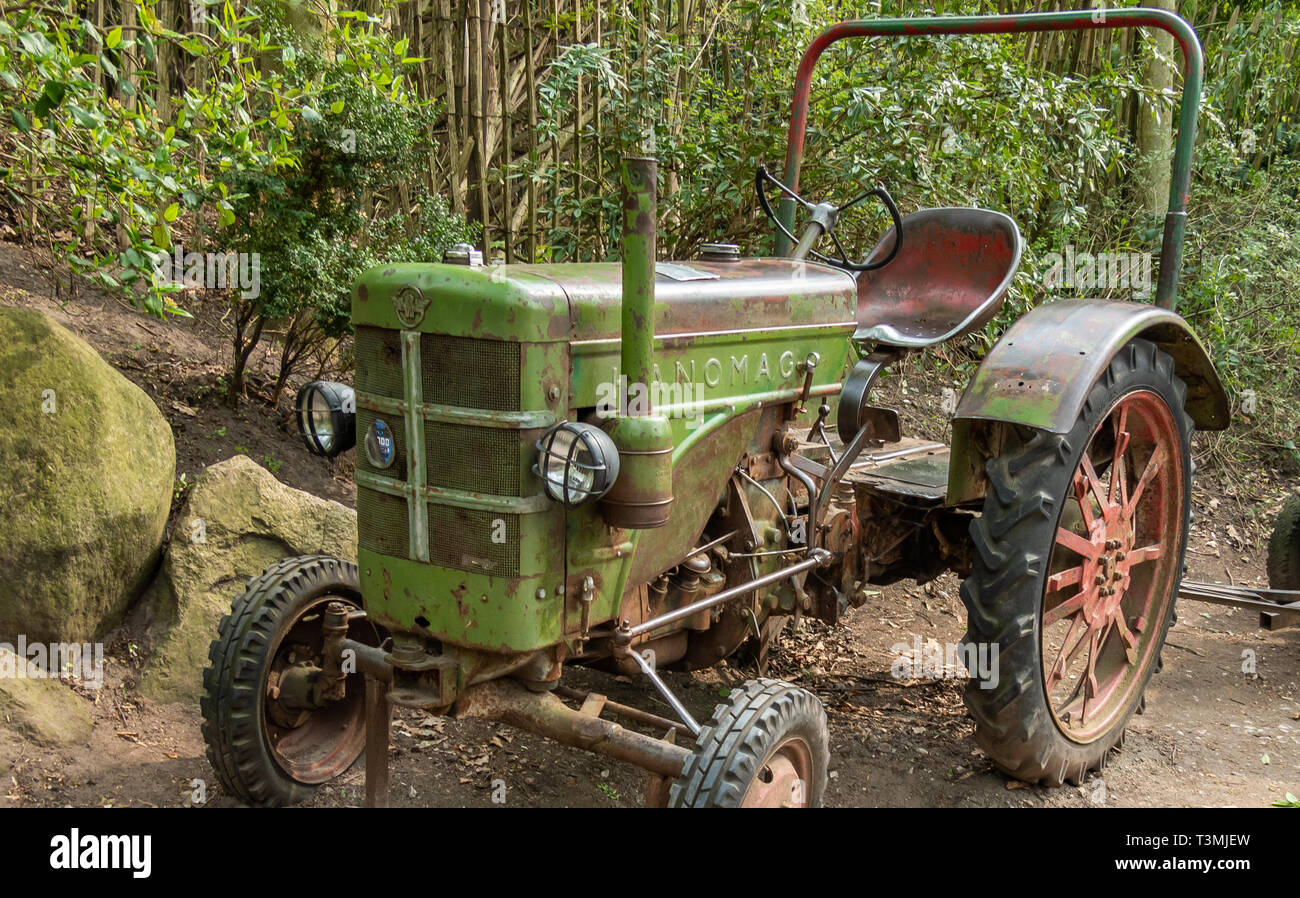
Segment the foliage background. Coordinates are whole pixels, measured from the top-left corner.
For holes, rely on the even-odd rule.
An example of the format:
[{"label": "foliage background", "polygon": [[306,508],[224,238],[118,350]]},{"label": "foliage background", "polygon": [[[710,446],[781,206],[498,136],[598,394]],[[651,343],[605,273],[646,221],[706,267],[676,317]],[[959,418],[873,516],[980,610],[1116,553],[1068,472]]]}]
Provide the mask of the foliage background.
[{"label": "foliage background", "polygon": [[[783,159],[794,71],[803,48],[820,28],[842,18],[1039,10],[1060,4],[985,0],[865,5],[834,0],[523,0],[382,0],[345,4],[307,0],[20,0],[0,3],[0,227],[156,314],[182,314],[173,286],[152,282],[148,254],[174,245],[262,253],[263,291],[251,302],[234,297],[230,399],[239,400],[244,361],[261,341],[273,340],[281,362],[280,386],[305,361],[336,351],[346,323],[347,284],[364,267],[392,259],[436,259],[448,243],[468,238],[507,260],[612,259],[618,250],[618,157],[650,135],[661,162],[661,245],[666,256],[688,257],[702,241],[730,240],[753,252],[770,252],[770,232],[751,195],[754,165]],[[846,197],[860,184],[885,182],[906,210],[933,205],[972,203],[1008,211],[1025,233],[1029,252],[1004,310],[985,332],[939,352],[936,365],[962,376],[1007,323],[1046,297],[1041,260],[1069,244],[1081,252],[1159,251],[1159,219],[1140,200],[1149,181],[1140,118],[1176,100],[1150,73],[1165,51],[1150,39],[1110,31],[1025,37],[887,40],[838,46],[816,71],[802,190],[816,197]],[[1212,452],[1229,451],[1231,440],[1252,439],[1282,464],[1300,464],[1294,445],[1300,425],[1298,180],[1300,176],[1300,5],[1294,0],[1177,3],[1206,44],[1207,64],[1180,308],[1212,348],[1221,374],[1236,397],[1251,389],[1261,398],[1252,427],[1213,443]],[[885,226],[877,211],[864,211],[844,226],[851,245],[866,249]]]}]

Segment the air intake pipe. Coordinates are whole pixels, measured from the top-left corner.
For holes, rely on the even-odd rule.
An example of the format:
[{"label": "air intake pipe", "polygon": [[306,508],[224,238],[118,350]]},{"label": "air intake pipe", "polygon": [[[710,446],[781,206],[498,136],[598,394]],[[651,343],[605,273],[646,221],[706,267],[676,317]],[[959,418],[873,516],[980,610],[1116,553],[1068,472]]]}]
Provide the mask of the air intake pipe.
[{"label": "air intake pipe", "polygon": [[624,219],[622,241],[621,374],[626,378],[627,390],[618,392],[627,399],[606,429],[619,452],[620,468],[617,480],[601,501],[601,511],[606,522],[615,527],[631,529],[652,529],[668,524],[672,502],[672,435],[668,419],[655,415],[651,406],[654,342],[655,251],[657,231],[656,162],[653,158],[625,157],[622,169]]}]

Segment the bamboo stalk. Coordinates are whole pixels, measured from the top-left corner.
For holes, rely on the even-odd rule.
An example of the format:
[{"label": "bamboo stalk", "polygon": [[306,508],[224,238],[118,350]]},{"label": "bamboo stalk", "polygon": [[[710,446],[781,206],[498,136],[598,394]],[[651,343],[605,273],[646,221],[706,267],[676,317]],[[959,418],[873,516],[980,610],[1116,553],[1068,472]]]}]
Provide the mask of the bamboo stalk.
[{"label": "bamboo stalk", "polygon": [[[94,14],[93,19],[96,25],[98,32],[102,34],[105,28],[105,0],[94,0]],[[102,91],[105,87],[105,73],[101,65],[94,66],[94,80],[97,87]]]},{"label": "bamboo stalk", "polygon": [[[581,131],[581,119],[584,106],[584,79],[580,74],[576,80],[574,111],[572,124],[574,152],[573,157],[573,201],[576,209],[581,205],[583,194],[583,137]],[[582,43],[582,0],[574,0],[574,37],[576,43]],[[576,260],[581,262],[583,241],[582,228],[579,218],[574,227]]]},{"label": "bamboo stalk", "polygon": [[[162,39],[156,43],[154,67],[156,78],[154,93],[159,130],[164,130],[171,120],[171,81],[170,76],[175,49],[170,40]],[[176,15],[175,0],[159,0],[156,7],[161,24],[164,28],[174,30],[176,25]]]},{"label": "bamboo stalk", "polygon": [[[131,53],[124,49],[119,53],[119,80],[118,84],[119,100],[124,107],[130,105],[132,109],[137,100],[138,79],[136,75],[135,63]],[[125,32],[137,28],[137,18],[135,0],[121,0],[121,24]],[[124,86],[130,90],[123,90]]]},{"label": "bamboo stalk", "polygon": [[[603,99],[601,80],[597,79],[594,91],[595,129],[596,138],[594,142],[596,159],[595,168],[595,177],[592,187],[594,194],[598,196],[603,194],[605,171],[602,134],[604,134],[602,116]],[[596,256],[598,260],[606,258],[606,246],[603,207],[597,206],[595,222]],[[603,45],[603,25],[601,11],[601,6],[598,2],[595,6],[595,44],[599,47]]]},{"label": "bamboo stalk", "polygon": [[458,100],[456,88],[456,72],[453,35],[455,25],[451,16],[450,0],[439,0],[439,10],[446,97],[446,140],[450,166],[449,184],[453,211],[463,214],[466,208],[460,180],[461,162],[459,131]]},{"label": "bamboo stalk", "polygon": [[[459,139],[462,149],[461,174],[466,180],[466,190],[468,194],[468,173],[473,153],[473,140],[471,126],[471,109],[470,82],[472,78],[470,64],[470,36],[469,9],[471,0],[460,0],[460,15],[455,24],[458,31],[457,46],[456,88],[458,96],[458,109]],[[468,209],[468,196],[465,203]]]},{"label": "bamboo stalk", "polygon": [[481,228],[481,244],[485,259],[490,256],[491,248],[488,172],[490,165],[490,149],[488,143],[488,56],[490,52],[488,29],[488,0],[478,0],[477,4],[470,4],[476,13],[475,19],[470,22],[473,38],[471,46],[471,60],[474,90],[476,94],[472,108],[477,118],[475,133],[477,171],[478,211]]},{"label": "bamboo stalk", "polygon": [[532,0],[524,0],[526,40],[527,54],[525,58],[525,71],[526,75],[529,131],[529,147],[528,218],[528,261],[537,262],[537,207],[538,203],[537,180],[539,162],[537,140],[538,119],[534,51],[535,40],[532,10]]},{"label": "bamboo stalk", "polygon": [[[511,127],[511,92],[509,86],[509,54],[507,24],[504,18],[497,23],[500,49],[499,74],[500,83],[498,100],[501,118],[502,152],[500,169],[502,181],[502,220],[505,261],[508,265],[515,260],[513,242],[511,185],[509,178],[510,168],[513,157]],[[508,15],[503,4],[500,8],[503,16]]]},{"label": "bamboo stalk", "polygon": [[[556,211],[553,224],[558,225],[559,209],[559,201],[561,196],[560,167],[560,152],[558,134],[556,139],[551,142],[552,147],[551,168],[552,194],[551,200],[556,206]],[[550,29],[557,56],[560,48],[560,13],[559,0],[552,0]]]}]

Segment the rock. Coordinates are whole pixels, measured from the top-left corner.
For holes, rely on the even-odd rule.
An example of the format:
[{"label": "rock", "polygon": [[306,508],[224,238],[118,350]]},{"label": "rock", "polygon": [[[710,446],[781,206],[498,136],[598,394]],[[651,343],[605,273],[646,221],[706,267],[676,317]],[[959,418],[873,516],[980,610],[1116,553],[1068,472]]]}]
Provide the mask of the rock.
[{"label": "rock", "polygon": [[152,651],[140,683],[141,693],[158,701],[197,701],[202,692],[202,670],[207,666],[209,645],[216,635],[221,617],[229,612],[232,600],[242,592],[248,579],[261,573],[265,567],[289,555],[324,554],[356,560],[356,514],[345,506],[284,485],[249,457],[238,455],[209,467],[199,475],[174,525],[161,570],[147,592],[145,613],[149,621]]},{"label": "rock", "polygon": [[[93,726],[92,716],[84,701],[62,683],[54,679],[5,676],[0,678],[0,721],[13,728],[26,738],[44,745],[59,747],[88,744]],[[24,661],[8,648],[0,648],[0,668],[11,671]]]},{"label": "rock", "polygon": [[114,627],[155,571],[172,496],[175,456],[171,428],[150,398],[102,359],[86,342],[38,311],[0,306],[0,495],[5,499],[0,524],[0,640],[13,641],[21,634],[33,641],[56,642],[88,641]]}]

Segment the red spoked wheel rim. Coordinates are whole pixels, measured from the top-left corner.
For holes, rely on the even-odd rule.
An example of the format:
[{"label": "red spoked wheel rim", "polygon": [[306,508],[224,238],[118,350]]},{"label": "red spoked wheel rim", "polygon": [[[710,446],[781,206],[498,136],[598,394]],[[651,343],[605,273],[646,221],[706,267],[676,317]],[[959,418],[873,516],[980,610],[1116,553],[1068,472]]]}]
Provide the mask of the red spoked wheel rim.
[{"label": "red spoked wheel rim", "polygon": [[1057,726],[1071,740],[1085,744],[1102,736],[1136,703],[1155,658],[1176,587],[1186,505],[1185,460],[1181,434],[1169,405],[1156,393],[1142,389],[1122,396],[1105,414],[1076,467],[1056,531],[1048,569],[1039,628],[1045,693]]},{"label": "red spoked wheel rim", "polygon": [[776,808],[781,807],[809,807],[811,799],[811,778],[813,770],[812,751],[806,742],[798,738],[789,738],[776,747],[766,759],[751,783],[741,803],[742,807]]}]

